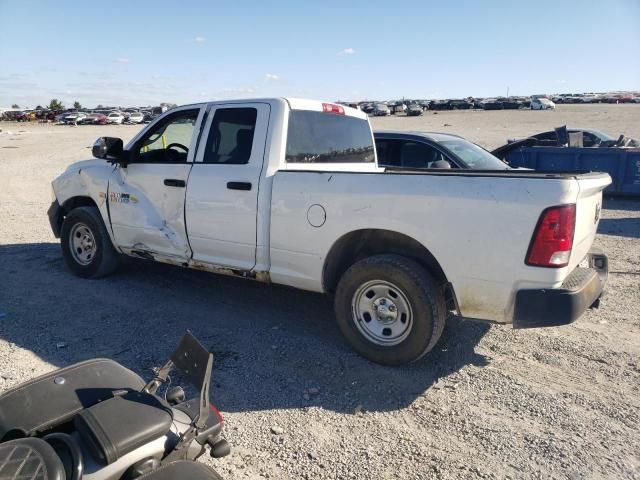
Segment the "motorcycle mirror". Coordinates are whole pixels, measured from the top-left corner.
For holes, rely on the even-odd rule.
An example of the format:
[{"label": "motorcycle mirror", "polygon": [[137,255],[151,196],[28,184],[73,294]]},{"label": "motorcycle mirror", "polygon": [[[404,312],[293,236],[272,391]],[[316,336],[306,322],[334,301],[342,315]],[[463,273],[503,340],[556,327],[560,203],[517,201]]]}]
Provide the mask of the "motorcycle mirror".
[{"label": "motorcycle mirror", "polygon": [[184,402],[186,398],[185,392],[182,387],[177,386],[170,389],[166,394],[166,399],[171,405],[175,405],[179,403]]}]

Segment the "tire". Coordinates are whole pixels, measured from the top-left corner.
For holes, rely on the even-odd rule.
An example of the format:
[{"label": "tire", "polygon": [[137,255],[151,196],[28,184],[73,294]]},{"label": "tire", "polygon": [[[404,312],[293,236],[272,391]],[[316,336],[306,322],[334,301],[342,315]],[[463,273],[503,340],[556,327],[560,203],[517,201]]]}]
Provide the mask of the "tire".
[{"label": "tire", "polygon": [[357,262],[348,269],[339,281],[335,297],[335,311],[338,324],[343,334],[357,353],[374,362],[385,365],[401,365],[418,360],[433,348],[442,334],[447,314],[443,285],[438,283],[428,271],[414,261],[403,256],[390,254],[369,257]]},{"label": "tire", "polygon": [[83,278],[96,278],[103,277],[113,272],[118,267],[118,254],[114,248],[99,211],[96,207],[89,207],[85,206],[73,209],[65,218],[61,230],[61,243],[63,257],[68,268],[76,275]]}]

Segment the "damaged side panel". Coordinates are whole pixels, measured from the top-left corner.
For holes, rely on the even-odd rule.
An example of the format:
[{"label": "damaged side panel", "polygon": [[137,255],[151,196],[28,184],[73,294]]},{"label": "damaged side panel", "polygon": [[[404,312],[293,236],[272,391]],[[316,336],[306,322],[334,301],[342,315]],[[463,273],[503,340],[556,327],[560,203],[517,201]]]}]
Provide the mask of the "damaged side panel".
[{"label": "damaged side panel", "polygon": [[52,186],[59,205],[62,206],[69,203],[72,199],[80,197],[90,198],[96,205],[101,213],[102,217],[112,241],[115,244],[111,229],[109,227],[109,215],[107,203],[107,195],[109,178],[114,170],[114,166],[102,160],[87,160],[72,164],[66,171],[52,182]]},{"label": "damaged side panel", "polygon": [[187,261],[192,255],[187,238],[184,215],[185,188],[174,187],[165,185],[165,179],[182,181],[185,185],[191,168],[191,164],[130,164],[127,168],[117,167],[110,178],[108,197],[112,226],[117,244],[124,250],[146,251],[174,258],[181,262]]},{"label": "damaged side panel", "polygon": [[138,244],[131,248],[122,248],[123,254],[138,258],[155,261],[181,267],[194,269],[222,275],[232,276],[255,280],[264,283],[271,283],[270,277],[268,271],[249,271],[210,264],[205,262],[195,261],[191,259],[186,261],[173,256],[163,255],[149,250],[147,246],[142,244]]}]

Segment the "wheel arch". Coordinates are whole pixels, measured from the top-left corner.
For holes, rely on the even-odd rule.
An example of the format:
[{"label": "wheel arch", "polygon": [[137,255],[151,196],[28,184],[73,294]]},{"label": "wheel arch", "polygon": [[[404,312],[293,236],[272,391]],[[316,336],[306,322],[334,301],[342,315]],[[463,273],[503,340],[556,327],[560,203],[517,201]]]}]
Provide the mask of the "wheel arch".
[{"label": "wheel arch", "polygon": [[65,215],[75,208],[86,206],[94,207],[98,208],[98,206],[92,198],[88,196],[75,196],[68,199],[62,203],[61,207]]},{"label": "wheel arch", "polygon": [[395,231],[380,229],[360,229],[345,234],[334,243],[325,259],[323,270],[323,289],[328,292],[333,293],[341,277],[351,265],[364,258],[375,255],[384,254],[398,254],[412,259],[429,271],[439,282],[448,286],[453,307],[457,307],[454,292],[441,265],[432,253],[422,244],[410,236]]},{"label": "wheel arch", "polygon": [[97,204],[91,197],[85,196],[74,196],[66,200],[60,205],[56,200],[48,212],[52,229],[56,238],[59,238],[64,218],[75,208],[85,206],[95,207],[98,208]]}]

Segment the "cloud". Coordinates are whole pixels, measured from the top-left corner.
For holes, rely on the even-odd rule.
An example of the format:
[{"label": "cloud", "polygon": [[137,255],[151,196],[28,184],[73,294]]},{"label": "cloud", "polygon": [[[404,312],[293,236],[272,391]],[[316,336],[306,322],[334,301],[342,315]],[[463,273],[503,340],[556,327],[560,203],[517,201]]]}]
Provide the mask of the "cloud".
[{"label": "cloud", "polygon": [[219,91],[218,93],[227,95],[248,94],[252,94],[256,92],[256,90],[252,87],[240,87],[236,88],[225,88]]},{"label": "cloud", "polygon": [[280,80],[280,77],[278,75],[269,73],[266,73],[265,75],[265,79],[269,81],[276,81]]},{"label": "cloud", "polygon": [[205,37],[199,35],[194,38],[194,41],[197,43],[204,43],[206,41]]},{"label": "cloud", "polygon": [[567,82],[567,80],[561,79],[562,80],[557,80],[558,83],[562,84],[566,84]]},{"label": "cloud", "polygon": [[126,64],[130,63],[130,59],[129,58],[121,57],[116,59],[116,62]]},{"label": "cloud", "polygon": [[351,48],[346,48],[344,49],[337,54],[341,55],[351,55],[355,54],[355,49]]}]

